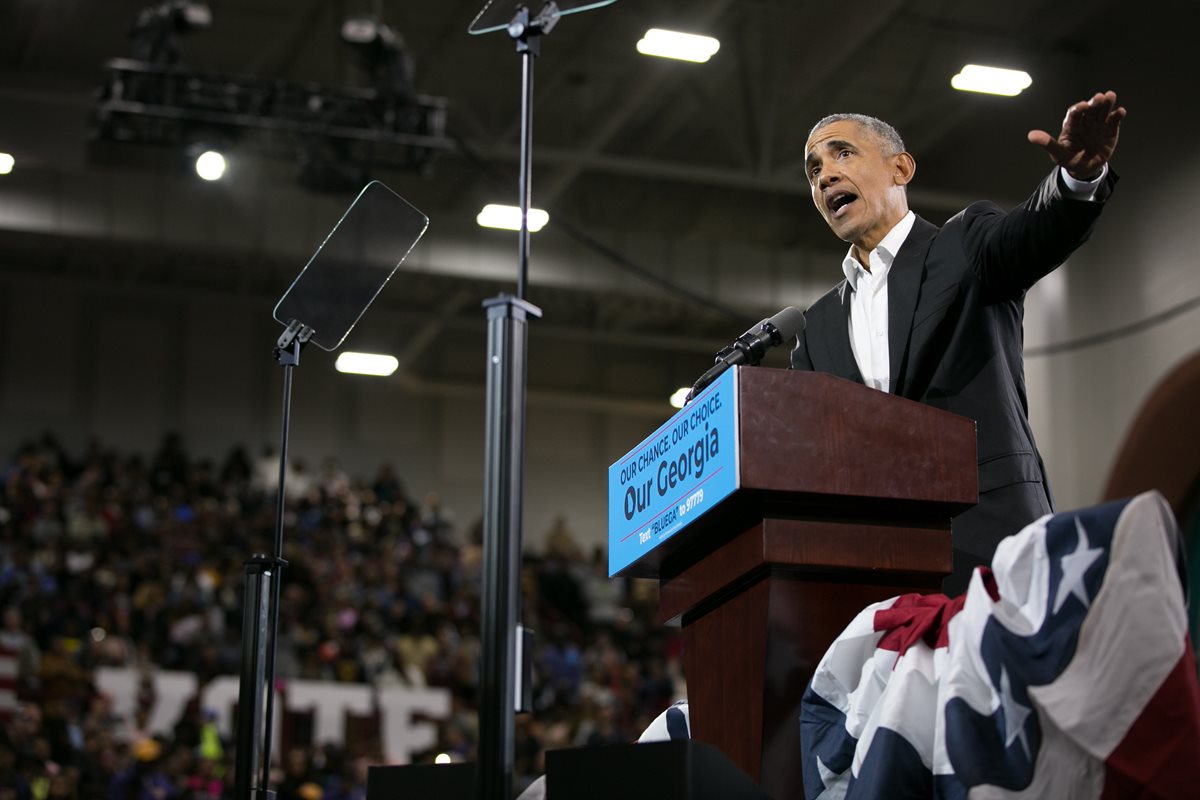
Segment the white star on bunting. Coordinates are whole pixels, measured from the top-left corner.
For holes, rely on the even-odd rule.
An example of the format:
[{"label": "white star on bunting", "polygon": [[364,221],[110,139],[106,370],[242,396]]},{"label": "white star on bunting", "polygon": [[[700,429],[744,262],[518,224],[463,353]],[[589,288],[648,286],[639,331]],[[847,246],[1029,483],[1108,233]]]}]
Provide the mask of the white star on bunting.
[{"label": "white star on bunting", "polygon": [[1079,541],[1075,551],[1060,558],[1060,563],[1062,574],[1061,581],[1058,587],[1052,612],[1057,614],[1069,595],[1075,595],[1086,608],[1090,607],[1090,599],[1083,584],[1084,575],[1096,560],[1104,553],[1101,548],[1089,548],[1089,541],[1080,519],[1075,519]]},{"label": "white star on bunting", "polygon": [[[840,775],[827,767],[821,758],[818,755],[816,759],[818,774],[824,787],[829,788],[839,779]],[[843,791],[841,796],[845,796]]]},{"label": "white star on bunting", "polygon": [[1001,692],[1001,706],[1004,714],[1005,734],[1005,748],[1011,746],[1014,741],[1019,739],[1023,747],[1027,760],[1033,762],[1024,726],[1026,720],[1031,713],[1031,709],[1018,703],[1012,695],[1011,682],[1006,670],[1002,667],[1000,686]]}]

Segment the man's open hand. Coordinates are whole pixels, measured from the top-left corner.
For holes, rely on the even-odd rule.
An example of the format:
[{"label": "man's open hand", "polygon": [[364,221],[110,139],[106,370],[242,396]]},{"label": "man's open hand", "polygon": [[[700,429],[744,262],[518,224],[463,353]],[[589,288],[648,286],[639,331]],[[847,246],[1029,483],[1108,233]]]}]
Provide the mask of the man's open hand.
[{"label": "man's open hand", "polygon": [[1126,115],[1126,108],[1117,106],[1116,92],[1097,93],[1091,100],[1076,103],[1067,110],[1061,133],[1056,138],[1041,129],[1028,132],[1029,141],[1043,148],[1055,163],[1061,166],[1076,180],[1087,181],[1096,179],[1100,174],[1103,166],[1111,158],[1118,140],[1120,123]]}]

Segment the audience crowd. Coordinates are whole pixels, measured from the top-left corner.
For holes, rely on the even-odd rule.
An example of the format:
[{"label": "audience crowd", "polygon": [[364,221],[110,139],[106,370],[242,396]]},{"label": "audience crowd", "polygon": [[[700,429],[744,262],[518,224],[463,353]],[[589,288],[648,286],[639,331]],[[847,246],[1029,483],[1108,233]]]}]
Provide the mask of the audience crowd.
[{"label": "audience crowd", "polygon": [[[235,447],[220,464],[190,457],[179,435],[167,435],[152,458],[114,452],[94,443],[75,458],[49,435],[21,447],[0,474],[0,650],[17,669],[0,695],[7,698],[0,742],[0,800],[66,800],[78,798],[213,800],[231,796],[235,743],[216,729],[212,711],[192,701],[170,736],[154,735],[145,727],[155,691],[143,679],[132,720],[116,716],[111,697],[96,688],[95,669],[106,666],[188,671],[205,680],[240,673],[243,563],[251,554],[273,551],[278,457],[267,450],[258,459]],[[351,479],[330,459],[313,472],[293,463],[286,477],[285,548],[277,659],[277,676],[370,684],[444,687],[452,697],[451,715],[438,723],[438,744],[415,759],[430,762],[439,752],[467,762],[476,756],[482,527],[461,527],[433,493],[417,503],[388,464],[369,481]],[[523,622],[536,631],[534,713],[518,717],[515,770],[519,787],[543,772],[547,748],[630,741],[681,692],[679,638],[656,624],[657,596],[653,582],[608,579],[603,551],[583,553],[561,520],[523,564]],[[365,797],[366,767],[383,760],[369,719],[339,746],[301,742],[304,725],[292,725],[272,781],[280,800],[349,800]]]}]

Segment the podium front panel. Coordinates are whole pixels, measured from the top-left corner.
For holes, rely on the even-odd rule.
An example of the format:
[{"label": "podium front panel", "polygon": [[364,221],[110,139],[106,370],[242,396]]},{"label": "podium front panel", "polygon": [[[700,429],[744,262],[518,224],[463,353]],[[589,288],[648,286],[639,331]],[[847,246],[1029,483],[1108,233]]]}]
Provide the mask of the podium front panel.
[{"label": "podium front panel", "polygon": [[608,493],[609,575],[619,575],[735,492],[739,488],[738,385],[740,370],[731,369],[608,469]]}]

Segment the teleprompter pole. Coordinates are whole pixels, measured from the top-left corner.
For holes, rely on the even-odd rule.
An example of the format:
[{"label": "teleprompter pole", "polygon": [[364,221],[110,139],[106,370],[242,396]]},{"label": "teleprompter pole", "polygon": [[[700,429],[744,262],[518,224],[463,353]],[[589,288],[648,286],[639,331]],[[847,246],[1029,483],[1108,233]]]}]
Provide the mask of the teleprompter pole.
[{"label": "teleprompter pole", "polygon": [[[478,800],[512,800],[518,664],[517,657],[520,611],[520,586],[528,321],[541,316],[540,309],[526,301],[529,254],[528,218],[532,196],[532,123],[534,67],[541,36],[551,31],[560,15],[552,2],[534,17],[522,6],[507,28],[522,58],[520,175],[519,186],[521,221],[518,236],[518,296],[503,295],[484,301],[488,322],[484,522],[484,552],[481,607],[482,611],[478,770],[475,787]],[[528,692],[528,676],[522,676],[522,692]]]},{"label": "teleprompter pole", "polygon": [[540,317],[540,309],[513,296],[502,296],[484,301],[488,319],[487,422],[485,435],[484,554],[482,578],[482,625],[477,796],[483,800],[508,800],[512,798],[516,693],[516,641],[520,610],[520,584],[527,333],[528,319]]},{"label": "teleprompter pole", "polygon": [[288,564],[283,558],[283,525],[285,505],[285,479],[287,463],[293,369],[298,365],[300,351],[313,333],[313,329],[293,320],[280,337],[274,350],[275,359],[284,369],[280,458],[273,555],[256,554],[245,563],[246,582],[244,596],[242,652],[236,746],[234,797],[238,800],[274,800],[276,793],[269,788],[273,723],[275,665],[280,585],[283,568]]},{"label": "teleprompter pole", "polygon": [[517,299],[525,300],[527,293],[530,236],[528,217],[532,202],[532,136],[535,58],[539,55],[541,37],[550,33],[561,17],[557,7],[554,3],[548,3],[538,15],[532,17],[528,8],[521,6],[506,30],[514,41],[522,63],[520,115],[521,119],[519,173],[519,201],[521,217],[518,239],[518,276]]},{"label": "teleprompter pole", "polygon": [[532,202],[531,184],[532,178],[532,116],[534,84],[534,60],[537,54],[539,40],[535,37],[532,41],[523,43],[518,39],[518,49],[521,55],[522,69],[521,118],[519,180],[519,202],[521,213],[520,227],[518,235],[518,278],[517,297],[523,301],[527,296],[530,233],[528,223],[528,217]]}]

